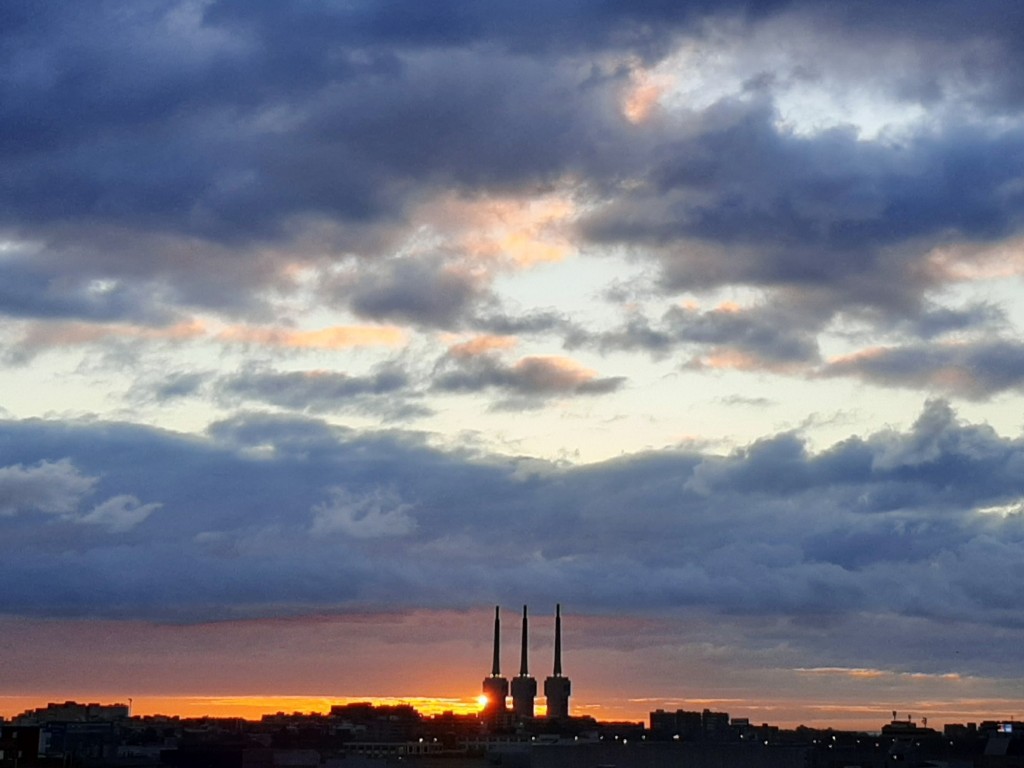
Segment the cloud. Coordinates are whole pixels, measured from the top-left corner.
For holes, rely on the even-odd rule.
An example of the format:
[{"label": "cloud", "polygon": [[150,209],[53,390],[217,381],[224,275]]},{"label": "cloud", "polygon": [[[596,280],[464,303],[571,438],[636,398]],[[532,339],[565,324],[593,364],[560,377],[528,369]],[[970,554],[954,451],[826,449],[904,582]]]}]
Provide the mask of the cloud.
[{"label": "cloud", "polygon": [[23,513],[43,513],[69,522],[102,526],[114,533],[122,533],[132,528],[161,506],[160,504],[141,504],[135,496],[121,495],[110,498],[84,513],[80,511],[84,499],[95,491],[100,478],[83,475],[69,458],[55,461],[42,460],[31,466],[17,464],[0,468],[0,516],[10,517]]},{"label": "cloud", "polygon": [[485,333],[503,336],[520,335],[529,335],[540,336],[548,333],[563,334],[570,336],[578,334],[577,324],[565,314],[551,310],[534,311],[518,314],[507,311],[495,311],[491,309],[473,318],[471,322],[472,329]]},{"label": "cloud", "polygon": [[[336,14],[324,6],[296,13],[249,7],[242,18],[220,5],[203,9],[170,2],[144,12],[110,6],[87,18],[78,13],[37,15],[5,28],[5,70],[16,74],[2,84],[3,101],[20,105],[9,117],[0,237],[31,243],[33,252],[6,256],[0,266],[9,295],[0,295],[0,310],[19,317],[59,317],[95,321],[153,318],[164,322],[183,306],[265,318],[273,309],[267,291],[294,291],[288,268],[297,263],[331,269],[341,255],[367,259],[394,256],[394,245],[414,237],[423,217],[452,241],[449,248],[512,264],[557,258],[567,246],[555,231],[561,208],[517,194],[565,176],[564,152],[579,150],[577,126],[582,116],[592,136],[617,130],[615,121],[603,118],[599,96],[581,88],[575,67],[502,53],[402,45],[385,52],[373,27],[344,48]],[[360,314],[450,325],[458,314],[443,307],[454,298],[467,303],[480,289],[448,270],[434,274],[439,300],[402,293],[407,280],[421,275],[412,263],[363,275],[354,299]],[[279,32],[296,25],[309,31],[339,28],[339,37],[323,48],[296,45]],[[451,207],[473,214],[479,227],[456,222]],[[140,45],[152,36],[173,47]],[[375,15],[364,5],[357,14]]]},{"label": "cloud", "polygon": [[194,395],[201,391],[203,387],[211,377],[209,373],[193,372],[176,372],[161,377],[152,387],[152,395],[157,402],[164,402]]},{"label": "cloud", "polygon": [[402,501],[393,490],[380,490],[359,496],[353,495],[341,487],[330,488],[330,499],[313,507],[312,511],[314,516],[311,531],[316,535],[339,533],[358,539],[403,536],[413,533],[416,527],[416,521],[409,513],[413,510],[413,506]]},{"label": "cloud", "polygon": [[202,339],[206,334],[206,328],[201,322],[193,320],[160,327],[139,326],[126,324],[73,322],[28,322],[23,333],[8,349],[4,356],[11,364],[25,364],[37,355],[46,352],[58,352],[76,348],[93,346],[98,348],[112,350],[122,347],[129,348],[157,344],[180,344]]},{"label": "cloud", "polygon": [[456,349],[455,354],[451,354],[441,361],[434,375],[433,386],[442,392],[478,392],[494,388],[512,395],[541,399],[559,395],[577,394],[584,395],[612,393],[625,383],[625,377],[598,378],[595,373],[566,358],[556,357],[524,357],[509,366],[492,354],[467,355],[463,350]]},{"label": "cloud", "polygon": [[256,24],[263,44],[280,55],[286,53],[289,60],[316,55],[297,48],[293,33],[339,45],[357,45],[370,42],[408,48],[460,48],[476,44],[523,54],[573,54],[594,49],[628,50],[635,48],[655,53],[681,29],[700,24],[701,14],[736,13],[757,17],[786,6],[787,2],[764,2],[705,0],[681,8],[657,3],[611,2],[596,10],[569,3],[550,4],[533,0],[523,3],[501,2],[487,9],[470,8],[447,0],[428,7],[411,9],[401,4],[360,3],[341,9],[283,10],[267,2],[256,8],[244,3],[220,3],[210,15],[213,21],[227,23],[244,19]]},{"label": "cloud", "polygon": [[579,332],[570,337],[572,345],[584,343],[606,350],[644,351],[661,356],[680,348],[693,349],[711,348],[710,359],[746,359],[751,368],[773,368],[802,367],[815,361],[818,356],[814,319],[798,306],[784,306],[766,305],[743,307],[732,304],[723,304],[708,311],[689,306],[675,306],[666,311],[657,325],[635,313],[620,328],[598,333]]},{"label": "cloud", "polygon": [[349,287],[351,306],[358,315],[376,320],[399,320],[436,328],[458,328],[464,321],[466,316],[487,293],[479,276],[436,259],[401,259],[388,262],[382,270],[366,270],[356,279],[355,284]]},{"label": "cloud", "polygon": [[27,511],[36,511],[51,514],[69,514],[74,512],[82,498],[92,491],[96,483],[96,478],[83,475],[67,458],[55,461],[40,461],[32,466],[16,465],[0,467],[0,514],[8,516]]},{"label": "cloud", "polygon": [[[950,402],[929,400],[911,428],[868,427],[823,446],[843,426],[805,409],[851,391],[843,412],[870,424],[875,385],[974,400],[1005,417],[1024,372],[1011,282],[1024,273],[1024,102],[1019,35],[1024,9],[1008,2],[741,0],[562,2],[322,2],[111,0],[98,4],[0,3],[0,103],[5,104],[0,179],[0,304],[6,373],[16,391],[0,421],[0,614],[164,622],[442,610],[465,619],[482,605],[566,602],[581,614],[641,616],[653,633],[640,638],[626,619],[609,642],[627,653],[640,641],[667,669],[681,658],[726,658],[771,669],[983,669],[1002,679],[1022,640],[1024,445],[1020,437],[959,418]],[[604,456],[624,423],[638,426],[624,440],[659,445],[698,430],[679,445],[582,466],[542,459],[591,439]],[[750,443],[720,454],[705,432],[729,406],[741,406]],[[713,375],[719,369],[805,378],[797,389],[719,391],[721,383],[782,384],[776,376]],[[563,405],[562,427],[528,409]],[[805,427],[780,433],[757,416]],[[512,445],[516,456],[494,454],[484,445]],[[688,391],[669,389],[680,368]],[[100,411],[78,421],[66,409]]]},{"label": "cloud", "polygon": [[1024,347],[1014,340],[990,340],[907,345],[868,349],[829,361],[821,370],[823,377],[850,376],[883,386],[922,389],[979,400],[1004,392],[1018,390],[1024,387]]},{"label": "cloud", "polygon": [[76,274],[65,265],[50,263],[32,245],[21,243],[10,249],[0,261],[0,311],[9,316],[21,318],[43,318],[54,320],[73,318],[99,323],[121,320],[133,320],[149,324],[164,324],[174,320],[176,312],[164,303],[154,300],[153,292],[133,281],[100,273]]},{"label": "cloud", "polygon": [[329,371],[277,371],[250,367],[234,375],[221,377],[214,385],[218,395],[225,400],[255,400],[293,410],[317,413],[353,410],[389,415],[390,418],[411,418],[431,414],[430,408],[408,402],[408,398],[418,395],[407,373],[394,365],[384,365],[369,375],[361,376]]},{"label": "cloud", "polygon": [[[673,10],[659,3],[554,6],[505,4],[485,14],[444,3],[418,12],[358,2],[342,9],[316,4],[296,10],[264,3],[168,4],[128,12],[115,3],[93,13],[10,13],[1,99],[19,107],[10,114],[0,232],[19,247],[5,250],[0,310],[13,317],[167,326],[197,308],[263,322],[304,291],[295,269],[316,274],[320,297],[360,317],[433,329],[550,334],[574,331],[573,319],[545,309],[510,314],[493,275],[567,257],[622,249],[660,268],[661,290],[669,295],[739,284],[764,288],[772,305],[800,305],[807,333],[776,340],[762,364],[812,356],[817,332],[837,313],[877,309],[881,328],[918,317],[929,292],[953,279],[968,250],[1018,236],[1020,131],[1013,119],[984,120],[1005,113],[1016,86],[999,75],[1013,43],[991,7],[968,19],[954,2],[927,24],[873,2],[845,15],[807,3],[704,2]],[[933,122],[909,121],[897,136],[834,122],[803,131],[797,119],[825,93],[851,94],[854,83],[896,106],[928,106]],[[341,348],[347,338],[229,329],[224,338],[301,348]],[[640,338],[605,339],[611,345],[660,344],[662,328],[636,326]],[[707,334],[721,318],[689,317],[690,334]],[[732,345],[717,357],[749,361],[760,356]],[[633,123],[619,109],[628,94],[639,100]],[[796,43],[778,53],[780,35]]]},{"label": "cloud", "polygon": [[114,533],[121,533],[129,530],[143,521],[153,512],[159,509],[162,505],[158,503],[142,504],[136,497],[129,495],[120,495],[107,500],[98,505],[87,513],[77,518],[77,522],[104,526]]},{"label": "cloud", "polygon": [[466,265],[493,271],[525,269],[540,263],[561,261],[573,252],[571,225],[578,213],[578,204],[573,198],[574,186],[561,184],[558,192],[552,193],[543,188],[522,190],[519,194],[498,195],[481,192],[472,195],[443,193],[418,206],[410,215],[409,229],[415,234],[409,244],[414,252],[442,249],[461,258]]},{"label": "cloud", "polygon": [[216,338],[222,342],[234,344],[251,344],[267,347],[280,347],[298,349],[341,349],[364,346],[398,346],[405,340],[405,333],[402,329],[392,326],[337,326],[313,330],[298,330],[285,328],[236,326],[228,328],[218,333]]},{"label": "cloud", "polygon": [[[18,510],[48,504],[47,516],[8,512],[0,521],[0,572],[11,596],[32,580],[32,604],[8,597],[7,611],[66,615],[65,582],[76,569],[87,573],[73,610],[95,615],[158,616],[265,615],[290,604],[335,610],[373,603],[455,607],[487,603],[500,594],[571,601],[583,610],[708,611],[754,617],[844,616],[894,613],[927,621],[958,621],[1013,628],[1020,618],[1001,595],[1021,589],[1013,563],[1024,536],[1021,517],[1012,511],[1024,496],[1024,445],[983,426],[962,423],[946,402],[935,401],[908,432],[888,430],[843,441],[815,453],[796,433],[763,439],[725,457],[691,451],[659,451],[577,468],[436,450],[409,432],[357,433],[312,420],[254,415],[222,423],[204,441],[124,425],[4,422],[0,449],[9,495]],[[93,533],[65,542],[47,520],[92,523]],[[61,478],[68,490],[48,496],[43,476]],[[84,495],[91,492],[109,500],[79,514]],[[69,458],[63,463],[39,463],[57,444]],[[114,536],[133,536],[133,548],[115,546]],[[138,503],[138,498],[160,498],[160,505]]]},{"label": "cloud", "polygon": [[[1018,226],[1011,183],[1015,167],[995,161],[1021,142],[1016,130],[995,134],[978,128],[950,125],[939,131],[921,131],[899,145],[860,141],[852,131],[837,129],[815,136],[797,136],[776,127],[776,110],[769,101],[727,101],[709,107],[688,135],[657,153],[659,162],[630,190],[596,209],[583,223],[583,232],[593,241],[647,247],[659,256],[665,290],[697,289],[736,283],[766,287],[824,291],[842,306],[876,306],[899,312],[911,312],[930,283],[922,266],[927,249],[921,243],[939,244],[953,232],[967,240],[993,240],[1013,234]],[[973,191],[968,201],[960,192],[966,183]]]},{"label": "cloud", "polygon": [[475,337],[463,342],[460,342],[449,347],[448,354],[457,358],[470,358],[512,348],[518,343],[514,337],[485,335]]}]

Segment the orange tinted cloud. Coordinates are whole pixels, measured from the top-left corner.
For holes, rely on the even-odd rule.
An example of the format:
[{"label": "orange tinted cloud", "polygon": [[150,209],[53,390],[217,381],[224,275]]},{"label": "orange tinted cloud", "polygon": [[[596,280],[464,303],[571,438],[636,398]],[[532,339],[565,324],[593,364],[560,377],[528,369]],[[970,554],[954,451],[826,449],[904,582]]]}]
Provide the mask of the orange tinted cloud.
[{"label": "orange tinted cloud", "polygon": [[664,78],[653,74],[647,70],[638,66],[631,71],[629,86],[624,95],[621,107],[623,115],[631,122],[635,124],[643,122],[649,117],[658,106],[661,99],[666,90],[666,82]]},{"label": "orange tinted cloud", "polygon": [[760,356],[734,348],[726,347],[719,347],[706,356],[695,358],[689,362],[687,367],[698,370],[705,369],[748,371],[766,371],[782,373],[790,373],[800,370],[801,366],[797,364],[768,360]]},{"label": "orange tinted cloud", "polygon": [[429,232],[432,245],[445,244],[475,261],[524,268],[540,263],[561,261],[575,250],[567,230],[577,214],[577,206],[569,196],[557,194],[525,197],[505,197],[485,196],[469,199],[456,195],[446,195],[422,207],[416,216],[424,221],[417,237],[423,237],[425,232]]},{"label": "orange tinted cloud", "polygon": [[993,245],[958,244],[938,247],[929,252],[922,268],[926,276],[940,282],[954,282],[1006,278],[1024,274],[1024,238],[1016,238]]},{"label": "orange tinted cloud", "polygon": [[745,371],[761,369],[765,367],[764,362],[754,355],[734,349],[722,348],[696,361],[697,365],[702,368],[741,370]]},{"label": "orange tinted cloud", "polygon": [[742,307],[735,302],[729,301],[724,301],[716,306],[713,311],[730,314],[735,314],[742,311]]},{"label": "orange tinted cloud", "polygon": [[397,346],[404,342],[405,334],[401,329],[394,326],[336,326],[322,329],[305,331],[279,328],[233,326],[219,333],[216,337],[219,341],[230,343],[255,344],[274,347],[282,347],[302,349],[338,349],[367,346]]},{"label": "orange tinted cloud", "polygon": [[43,323],[31,325],[20,343],[24,346],[34,348],[43,348],[77,346],[111,340],[123,339],[127,340],[174,341],[182,341],[200,337],[206,333],[206,326],[198,321],[193,320],[164,327],[149,327],[124,324],[99,324],[80,322],[54,323]]},{"label": "orange tinted cloud", "polygon": [[474,357],[488,353],[512,348],[518,343],[514,336],[481,335],[449,347],[448,353],[452,356],[462,358]]},{"label": "orange tinted cloud", "polygon": [[511,369],[539,388],[545,389],[558,390],[571,388],[592,380],[596,377],[596,373],[571,359],[557,356],[533,356],[520,359]]},{"label": "orange tinted cloud", "polygon": [[896,347],[873,347],[830,359],[822,375],[852,374],[919,385],[935,386],[945,390],[969,395],[985,391],[985,378],[970,358],[970,347],[961,343],[952,342],[935,345],[924,360],[914,355],[914,350],[907,350]]}]

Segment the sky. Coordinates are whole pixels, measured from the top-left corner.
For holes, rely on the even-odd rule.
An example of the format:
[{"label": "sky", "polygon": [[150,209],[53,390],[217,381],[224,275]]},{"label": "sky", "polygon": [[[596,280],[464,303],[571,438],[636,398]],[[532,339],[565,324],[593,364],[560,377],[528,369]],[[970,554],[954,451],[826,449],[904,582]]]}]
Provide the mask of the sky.
[{"label": "sky", "polygon": [[1024,716],[1024,305],[1019,301],[1024,253],[1024,6],[1009,0],[791,1],[529,0],[85,0],[71,4],[7,0],[0,11],[0,715],[58,698],[133,699],[140,711],[304,706],[351,697],[471,705],[490,666],[491,611],[504,608],[504,672],[517,671],[518,611],[530,604],[532,673],[549,674],[554,605],[562,603],[572,712],[642,720],[653,708],[711,708],[778,724],[881,726],[894,710],[945,722]]}]

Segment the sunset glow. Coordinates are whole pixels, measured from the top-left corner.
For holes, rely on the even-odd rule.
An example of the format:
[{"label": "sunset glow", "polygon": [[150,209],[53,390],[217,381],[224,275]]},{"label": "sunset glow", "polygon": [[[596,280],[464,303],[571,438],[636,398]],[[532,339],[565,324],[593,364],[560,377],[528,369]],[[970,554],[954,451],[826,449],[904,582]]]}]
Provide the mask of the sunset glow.
[{"label": "sunset glow", "polygon": [[[941,723],[1024,716],[1024,185],[1024,2],[821,3],[799,0],[544,2],[171,0],[52,3],[0,2],[0,151],[0,711],[6,716],[56,700],[128,701],[136,713],[251,717],[279,711],[325,712],[337,702],[409,703],[424,713],[481,711],[481,691],[497,696],[525,659],[538,690],[534,711],[622,720],[644,721],[653,709],[708,709],[760,722],[878,728],[896,709]],[[526,714],[532,683],[521,678],[511,705]]]}]

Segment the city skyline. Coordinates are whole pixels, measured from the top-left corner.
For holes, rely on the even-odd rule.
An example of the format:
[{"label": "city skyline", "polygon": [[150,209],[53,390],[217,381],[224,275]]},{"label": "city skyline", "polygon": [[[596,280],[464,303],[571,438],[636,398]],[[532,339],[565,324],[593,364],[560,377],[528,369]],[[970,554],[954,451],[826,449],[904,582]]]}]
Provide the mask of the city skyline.
[{"label": "city skyline", "polygon": [[28,766],[80,760],[92,765],[134,765],[143,768],[190,763],[220,765],[238,761],[296,765],[316,768],[354,757],[370,757],[390,766],[426,758],[464,767],[514,763],[521,766],[602,765],[671,766],[690,763],[749,768],[753,765],[795,768],[800,766],[887,765],[897,761],[918,765],[951,765],[980,768],[1016,765],[1024,747],[1020,724],[997,720],[951,723],[937,729],[893,710],[891,720],[875,731],[804,727],[788,728],[706,708],[650,711],[646,722],[612,722],[583,717],[534,718],[518,708],[523,702],[521,690],[515,712],[493,710],[462,716],[450,711],[430,717],[408,704],[334,703],[324,712],[275,712],[252,719],[131,716],[131,703],[53,702],[20,714],[11,724],[0,724],[0,742],[5,760]]},{"label": "city skyline", "polygon": [[[46,664],[52,678],[68,681],[81,677],[122,681],[119,689],[54,684],[45,695],[13,696],[0,694],[0,717],[9,717],[52,701],[89,700],[131,702],[133,714],[256,718],[275,712],[326,712],[334,705],[368,701],[383,705],[410,704],[428,716],[446,712],[487,714],[472,680],[489,661],[493,675],[493,635],[477,626],[451,656],[431,659],[428,665],[415,648],[425,638],[412,634],[428,626],[445,633],[470,621],[486,623],[490,611],[473,611],[457,616],[422,616],[411,625],[401,620],[389,644],[389,670],[376,669],[366,657],[339,664],[338,656],[345,656],[345,621],[321,616],[319,628],[336,623],[341,631],[322,635],[310,644],[307,622],[270,622],[291,627],[283,639],[262,621],[246,633],[253,655],[248,664],[218,654],[198,669],[188,669],[203,661],[193,644],[210,645],[209,638],[181,643],[179,630],[174,656],[160,656],[172,664],[153,680],[137,679],[137,666],[124,663],[139,652],[132,647],[110,646],[107,658],[99,657],[100,674],[80,667],[81,652],[54,656],[54,649],[69,647],[62,638],[51,638],[37,647],[40,666]],[[693,670],[679,671],[662,682],[661,697],[624,697],[631,676],[641,685],[649,685],[634,647],[620,633],[632,629],[620,620],[598,619],[591,631],[608,631],[609,637],[597,638],[599,647],[574,647],[583,638],[573,637],[570,666],[617,672],[609,681],[604,675],[578,681],[584,697],[574,696],[570,714],[605,720],[645,721],[654,709],[732,710],[732,714],[785,727],[828,727],[874,731],[895,711],[939,725],[955,722],[1024,720],[1019,713],[1020,700],[1012,695],[1002,699],[957,698],[954,692],[971,683],[952,676],[930,681],[930,699],[908,699],[906,692],[920,688],[921,675],[887,675],[881,670],[855,670],[851,686],[848,669],[803,670],[807,675],[833,682],[816,698],[810,686],[757,700],[751,693],[767,681],[757,676],[742,689],[744,672],[729,679],[732,696],[702,696],[702,685],[711,690],[720,683],[721,669],[704,670],[704,683],[686,682]],[[325,668],[331,668],[332,664],[363,669],[356,681],[339,679],[339,687],[352,684],[366,695],[316,690],[308,681],[322,679]],[[283,643],[294,651],[274,680],[261,673],[262,644]],[[148,692],[174,678],[190,682],[196,676],[204,678],[210,691],[204,695],[155,695]],[[531,633],[531,655],[553,653],[555,638],[552,628],[541,623],[536,637]],[[249,672],[248,689],[224,694],[225,664]],[[252,694],[253,688],[279,686],[282,679],[311,691],[306,694]],[[853,704],[864,691],[889,691],[885,703]],[[516,646],[508,641],[521,637],[518,627],[510,626],[500,635],[505,649]],[[423,696],[396,693],[396,680],[415,687]],[[537,699],[537,716],[547,717],[543,694]],[[463,662],[470,652],[479,655],[468,673]],[[498,657],[499,668],[508,668],[511,651]],[[590,624],[594,617],[576,617],[577,630]],[[82,650],[87,658],[96,649],[87,644]],[[101,631],[100,641],[109,642],[111,635]],[[103,665],[118,668],[113,678]],[[153,641],[145,638],[140,645],[153,648]],[[390,624],[398,617],[385,617]]]},{"label": "city skyline", "polygon": [[67,5],[11,0],[0,4],[0,701],[61,697],[171,701],[329,696],[474,702],[491,653],[491,612],[531,606],[530,659],[552,647],[554,605],[572,612],[565,654],[574,712],[619,718],[654,709],[721,707],[782,724],[861,723],[896,709],[942,722],[944,712],[1002,719],[1024,711],[1024,189],[1023,8],[1003,0],[886,1],[575,0],[308,0],[86,0]]}]

